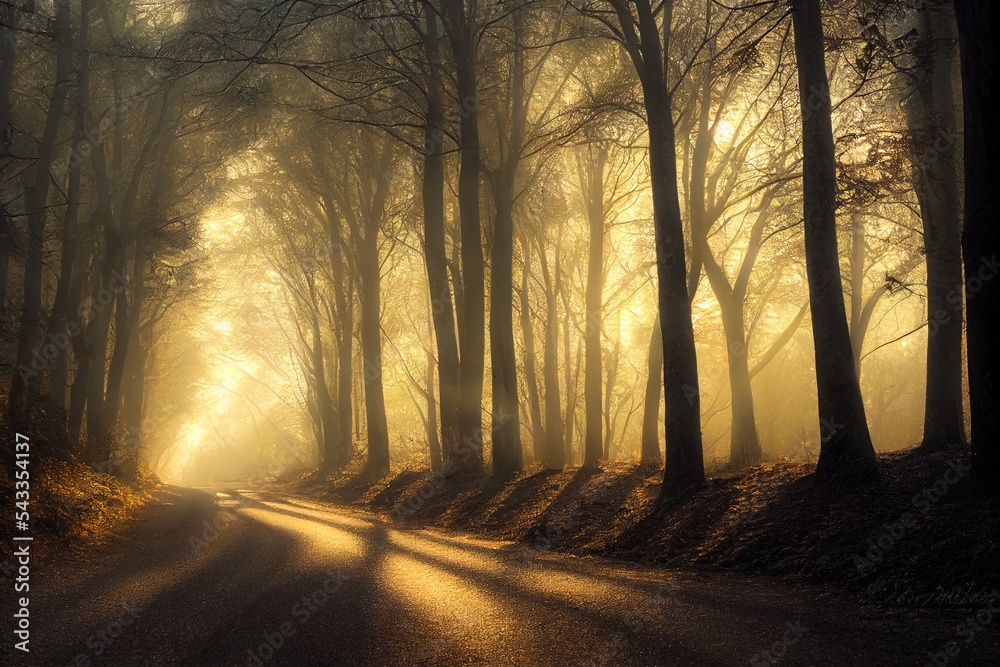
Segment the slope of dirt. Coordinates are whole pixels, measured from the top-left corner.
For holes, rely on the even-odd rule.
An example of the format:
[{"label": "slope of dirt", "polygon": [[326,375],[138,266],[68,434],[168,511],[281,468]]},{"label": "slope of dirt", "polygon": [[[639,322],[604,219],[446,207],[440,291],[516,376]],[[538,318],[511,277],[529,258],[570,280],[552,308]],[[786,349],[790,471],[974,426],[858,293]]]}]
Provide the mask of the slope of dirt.
[{"label": "slope of dirt", "polygon": [[548,551],[607,556],[674,567],[709,567],[788,577],[851,593],[872,602],[940,606],[967,606],[981,603],[1000,587],[1000,501],[980,498],[969,488],[966,447],[930,455],[907,451],[878,455],[883,479],[876,485],[855,489],[831,488],[814,482],[811,464],[786,460],[767,462],[740,472],[716,468],[703,488],[660,501],[660,471],[619,463],[596,470],[573,468],[553,472],[534,465],[510,481],[448,479],[413,469],[373,482],[346,475],[330,482],[313,479],[295,484],[296,491],[376,511],[400,526],[433,527],[520,542],[524,549],[540,555]]},{"label": "slope of dirt", "polygon": [[[141,473],[138,479],[126,482],[113,475],[101,472],[75,458],[60,418],[54,409],[41,404],[32,416],[32,425],[26,434],[30,445],[26,467],[30,480],[28,511],[30,515],[28,535],[33,536],[32,551],[35,556],[43,558],[54,553],[64,554],[81,553],[109,538],[115,528],[123,524],[149,498],[148,491],[156,482],[149,474]],[[13,512],[18,499],[15,475],[20,468],[16,466],[14,454],[16,434],[3,428],[0,452],[7,463],[0,467],[0,507],[4,508],[5,518],[0,524],[0,582],[5,580],[11,575],[11,537],[15,529]],[[5,401],[0,401],[0,410],[6,411]]]}]

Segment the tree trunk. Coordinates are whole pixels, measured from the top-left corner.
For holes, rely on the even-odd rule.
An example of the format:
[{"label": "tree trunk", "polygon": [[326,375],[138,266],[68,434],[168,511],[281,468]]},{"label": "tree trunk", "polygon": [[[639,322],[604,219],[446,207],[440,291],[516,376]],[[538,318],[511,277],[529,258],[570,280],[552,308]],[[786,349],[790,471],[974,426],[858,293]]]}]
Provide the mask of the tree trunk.
[{"label": "tree trunk", "polygon": [[11,252],[15,250],[13,222],[4,205],[0,202],[0,316],[6,312],[8,300]]},{"label": "tree trunk", "polygon": [[821,443],[817,474],[821,479],[842,476],[845,480],[859,482],[878,478],[877,462],[865,418],[864,406],[854,362],[845,308],[837,241],[836,216],[836,170],[829,89],[825,67],[823,27],[819,0],[793,0],[793,25],[802,115],[803,139],[803,198],[806,259],[813,327]]},{"label": "tree trunk", "polygon": [[863,350],[863,344],[867,327],[862,327],[862,319],[864,307],[864,280],[866,273],[866,244],[864,218],[859,212],[852,215],[850,256],[849,268],[850,272],[851,305],[849,327],[855,371],[860,379],[861,358]]},{"label": "tree trunk", "polygon": [[522,455],[516,369],[516,354],[513,335],[513,307],[512,275],[513,245],[512,188],[503,187],[496,200],[496,210],[492,256],[490,324],[492,387],[492,457],[494,476],[503,478],[511,476],[522,468]]},{"label": "tree trunk", "polygon": [[916,50],[918,83],[910,101],[909,114],[914,151],[913,174],[922,220],[927,272],[928,333],[924,433],[920,449],[936,452],[952,444],[965,442],[963,409],[962,346],[963,327],[961,229],[957,160],[957,124],[952,76],[957,45],[952,9],[949,2],[939,2],[935,8],[925,3],[921,6]]},{"label": "tree trunk", "polygon": [[[56,342],[56,355],[52,362],[50,377],[50,393],[54,406],[66,409],[68,368],[70,351],[70,339],[79,328],[79,323],[74,320],[82,288],[73,282],[81,280],[79,264],[87,259],[83,257],[78,221],[82,195],[81,187],[82,167],[78,159],[70,158],[67,194],[67,203],[64,220],[60,258],[60,270],[56,292],[48,325],[48,339]],[[91,8],[89,0],[84,0],[81,9],[80,26],[76,40],[77,62],[77,80],[73,104],[73,128],[74,146],[82,146],[86,140],[86,111],[89,92],[89,12]]]},{"label": "tree trunk", "polygon": [[373,215],[366,223],[365,235],[360,244],[358,255],[361,284],[361,330],[365,395],[365,412],[367,427],[368,457],[367,470],[374,475],[381,475],[389,471],[389,444],[383,384],[381,328],[380,317],[380,268],[378,252],[378,233],[379,219]]},{"label": "tree trunk", "polygon": [[602,445],[602,359],[601,338],[603,318],[604,262],[604,230],[605,214],[604,191],[604,172],[608,151],[606,145],[598,144],[593,161],[589,160],[583,171],[586,176],[587,215],[589,232],[589,251],[586,291],[585,354],[584,402],[585,408],[585,466],[596,467],[601,457]]},{"label": "tree trunk", "polygon": [[319,317],[319,306],[316,295],[315,284],[312,276],[307,276],[310,295],[310,312],[312,343],[311,349],[314,391],[322,434],[320,453],[321,459],[320,473],[327,474],[336,469],[340,463],[339,446],[342,437],[338,430],[340,425],[326,379],[326,369]]},{"label": "tree trunk", "polygon": [[757,464],[761,458],[761,450],[755,420],[754,404],[746,343],[744,312],[742,302],[734,299],[722,306],[724,299],[719,303],[722,310],[727,346],[729,375],[731,395],[731,432],[730,463],[740,466]]},{"label": "tree trunk", "polygon": [[991,0],[955,0],[959,32],[964,105],[965,221],[962,240],[965,280],[970,403],[973,477],[985,488],[1000,491],[1000,393],[996,384],[1000,373],[1000,353],[992,331],[1000,306],[1000,286],[997,277],[1000,248],[1000,226],[997,219],[996,184],[992,176],[995,159],[1000,152],[1000,135],[994,112],[1000,105],[997,85],[996,38],[996,3]]},{"label": "tree trunk", "polygon": [[78,274],[73,283],[74,289],[73,302],[79,304],[77,311],[77,325],[71,338],[71,344],[77,368],[75,376],[70,388],[70,398],[68,418],[69,437],[74,441],[79,441],[85,413],[87,390],[89,383],[89,366],[88,329],[84,326],[87,322],[84,318],[84,287],[87,281],[86,276],[91,274],[91,263],[97,261],[92,252],[92,244],[88,244],[88,248],[83,251],[84,259],[79,268]]},{"label": "tree trunk", "polygon": [[543,455],[543,461],[548,468],[561,469],[565,464],[565,459],[558,368],[558,324],[556,295],[550,292],[547,296],[547,306],[548,320],[544,338],[544,351],[543,372],[545,387],[545,445]]},{"label": "tree trunk", "polygon": [[435,358],[429,347],[426,352],[426,364],[425,373],[427,390],[426,395],[427,409],[426,428],[431,466],[432,472],[442,472],[443,466],[441,442],[438,435],[437,401],[435,399],[434,390]]},{"label": "tree trunk", "polygon": [[422,186],[422,197],[424,220],[424,253],[431,299],[432,315],[437,350],[442,449],[444,460],[450,460],[458,440],[458,404],[460,393],[460,364],[451,286],[449,281],[445,240],[444,195],[444,128],[445,124],[437,47],[438,24],[434,12],[428,12],[426,45],[429,67],[427,86],[427,114],[425,127],[424,168]]},{"label": "tree trunk", "polygon": [[[639,34],[631,55],[641,78],[649,137],[649,158],[654,217],[655,243],[658,280],[658,309],[663,334],[666,448],[663,493],[704,484],[704,473],[697,360],[687,283],[684,236],[678,192],[675,141],[670,98],[665,79],[664,58],[658,27],[648,0],[635,0],[639,22]],[[670,11],[664,18],[664,44],[669,43]]]},{"label": "tree trunk", "polygon": [[111,273],[108,268],[101,269],[102,262],[95,258],[91,285],[90,316],[87,327],[86,346],[88,357],[87,365],[88,369],[85,393],[87,428],[87,458],[93,464],[106,462],[111,454],[104,436],[110,426],[106,422],[104,408],[106,375],[108,356],[108,343],[113,310],[114,294],[105,286],[111,284]]},{"label": "tree trunk", "polygon": [[126,368],[123,410],[124,440],[126,448],[124,472],[133,476],[137,473],[141,455],[142,441],[142,427],[145,397],[145,368],[148,351],[148,342],[137,328],[130,343]]},{"label": "tree trunk", "polygon": [[659,317],[657,313],[653,324],[648,351],[647,379],[644,395],[644,407],[641,437],[641,448],[640,461],[641,465],[658,466],[662,463],[662,459],[659,440],[659,410],[661,399],[661,389],[663,383],[662,334]]},{"label": "tree trunk", "polygon": [[528,398],[528,408],[530,416],[532,433],[532,448],[534,460],[541,460],[544,440],[536,365],[535,337],[530,308],[529,287],[529,280],[531,249],[529,242],[525,241],[521,243],[523,264],[520,290],[520,319],[523,342],[524,361],[523,366]]},{"label": "tree trunk", "polygon": [[[146,251],[141,238],[136,244],[132,284],[131,310],[127,331],[128,340],[123,375],[123,402],[122,417],[125,450],[123,460],[123,471],[128,475],[134,475],[138,470],[144,395],[144,371],[147,352],[142,333],[142,310],[145,298],[145,283]],[[163,182],[162,161],[154,174],[155,194],[151,199],[154,211],[159,198],[160,188],[159,184]]]},{"label": "tree trunk", "polygon": [[40,334],[45,230],[47,211],[46,203],[51,179],[50,169],[55,145],[68,91],[72,65],[73,43],[69,0],[58,0],[55,4],[57,53],[54,91],[51,98],[37,155],[33,165],[29,184],[24,191],[24,205],[27,221],[28,237],[24,276],[22,310],[14,368],[9,395],[9,423],[16,427],[23,424],[28,415],[28,389],[44,367],[45,354],[36,354],[35,349]]},{"label": "tree trunk", "polygon": [[354,335],[353,326],[354,318],[353,279],[348,279],[344,287],[347,296],[346,301],[346,307],[340,312],[341,324],[341,333],[338,342],[338,383],[337,388],[339,427],[341,438],[339,453],[338,464],[342,466],[347,465],[353,457],[354,451],[352,436],[352,421],[353,355],[353,343]]},{"label": "tree trunk", "polygon": [[461,223],[461,240],[462,314],[464,322],[460,329],[460,392],[458,404],[458,416],[461,452],[456,458],[458,471],[463,474],[481,474],[483,461],[482,404],[485,351],[485,275],[480,214],[479,188],[480,176],[480,144],[478,120],[477,59],[477,33],[465,13],[464,7],[452,6],[462,3],[449,3],[448,9],[453,13],[450,37],[457,68],[457,91],[460,107],[460,169],[458,194]]},{"label": "tree trunk", "polygon": [[[21,12],[10,2],[0,3],[0,171],[6,178],[6,171],[14,159],[10,152],[13,132],[10,121],[12,107],[10,94],[13,81],[13,69],[17,53],[18,21]],[[7,210],[5,202],[0,202],[0,316],[7,310],[10,262],[11,253],[15,250],[13,222]]]},{"label": "tree trunk", "polygon": [[[579,375],[582,367],[583,345],[582,339],[577,339],[576,351],[573,366],[569,362],[570,356],[569,336],[571,319],[567,313],[564,323],[564,353],[566,360],[564,369],[566,390],[566,406],[564,423],[565,459],[566,465],[573,465],[575,460],[575,418],[577,403]],[[568,307],[568,302],[564,301],[564,308]]]},{"label": "tree trunk", "polygon": [[337,451],[334,465],[338,470],[348,464],[353,456],[352,427],[352,404],[351,399],[353,382],[354,292],[353,276],[344,276],[344,259],[345,255],[342,238],[342,218],[338,215],[332,196],[324,196],[323,202],[326,215],[327,230],[330,241],[330,258],[334,283],[334,299],[337,315],[337,406],[338,434]]},{"label": "tree trunk", "polygon": [[513,211],[517,174],[526,130],[525,69],[521,38],[523,30],[522,12],[515,9],[512,14],[513,52],[512,56],[509,134],[504,158],[492,181],[495,208],[494,229],[491,259],[490,339],[492,382],[492,460],[494,477],[510,477],[522,468],[523,460],[520,426],[516,355],[513,333],[513,247],[514,228]]}]

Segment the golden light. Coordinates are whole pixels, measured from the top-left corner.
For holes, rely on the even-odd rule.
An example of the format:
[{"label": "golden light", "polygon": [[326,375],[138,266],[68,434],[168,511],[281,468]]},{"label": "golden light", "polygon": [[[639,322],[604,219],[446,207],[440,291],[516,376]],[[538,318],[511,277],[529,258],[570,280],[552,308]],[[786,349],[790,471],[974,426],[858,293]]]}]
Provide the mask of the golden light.
[{"label": "golden light", "polygon": [[714,139],[717,144],[722,145],[728,144],[733,138],[735,134],[735,127],[727,121],[721,120],[716,124],[714,132]]}]

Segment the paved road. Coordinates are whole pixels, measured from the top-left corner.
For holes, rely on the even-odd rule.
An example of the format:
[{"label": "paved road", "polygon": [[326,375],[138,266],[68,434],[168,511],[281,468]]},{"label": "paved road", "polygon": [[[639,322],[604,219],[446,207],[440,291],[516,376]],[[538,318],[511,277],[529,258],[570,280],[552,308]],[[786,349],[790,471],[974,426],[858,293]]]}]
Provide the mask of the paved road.
[{"label": "paved road", "polygon": [[12,658],[13,665],[227,666],[537,666],[888,665],[926,665],[929,651],[942,653],[948,641],[956,640],[962,652],[947,664],[996,664],[995,625],[966,644],[956,628],[956,614],[901,612],[890,614],[791,589],[769,579],[671,572],[616,563],[542,554],[515,545],[458,538],[428,531],[396,530],[368,517],[310,501],[260,492],[166,487],[127,535],[85,559],[45,565],[32,578],[32,654]]}]

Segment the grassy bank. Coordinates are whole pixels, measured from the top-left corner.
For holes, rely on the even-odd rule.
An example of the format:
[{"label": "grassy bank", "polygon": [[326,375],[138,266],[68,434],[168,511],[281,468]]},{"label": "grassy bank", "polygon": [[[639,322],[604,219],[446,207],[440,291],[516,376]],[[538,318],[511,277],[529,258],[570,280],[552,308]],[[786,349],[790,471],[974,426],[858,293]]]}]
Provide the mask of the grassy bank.
[{"label": "grassy bank", "polygon": [[927,456],[910,451],[879,455],[882,482],[862,489],[827,488],[814,482],[811,465],[793,461],[771,461],[743,471],[713,470],[705,487],[659,502],[660,472],[625,464],[609,464],[598,470],[574,468],[551,472],[534,466],[508,482],[446,480],[427,471],[408,470],[370,484],[347,476],[330,481],[302,480],[295,485],[297,491],[376,512],[402,527],[429,527],[515,541],[540,555],[549,552],[612,557],[673,567],[709,567],[792,578],[846,592],[877,603],[940,606],[975,606],[1000,587],[1000,502],[975,496],[967,483],[967,449],[959,448]]}]

